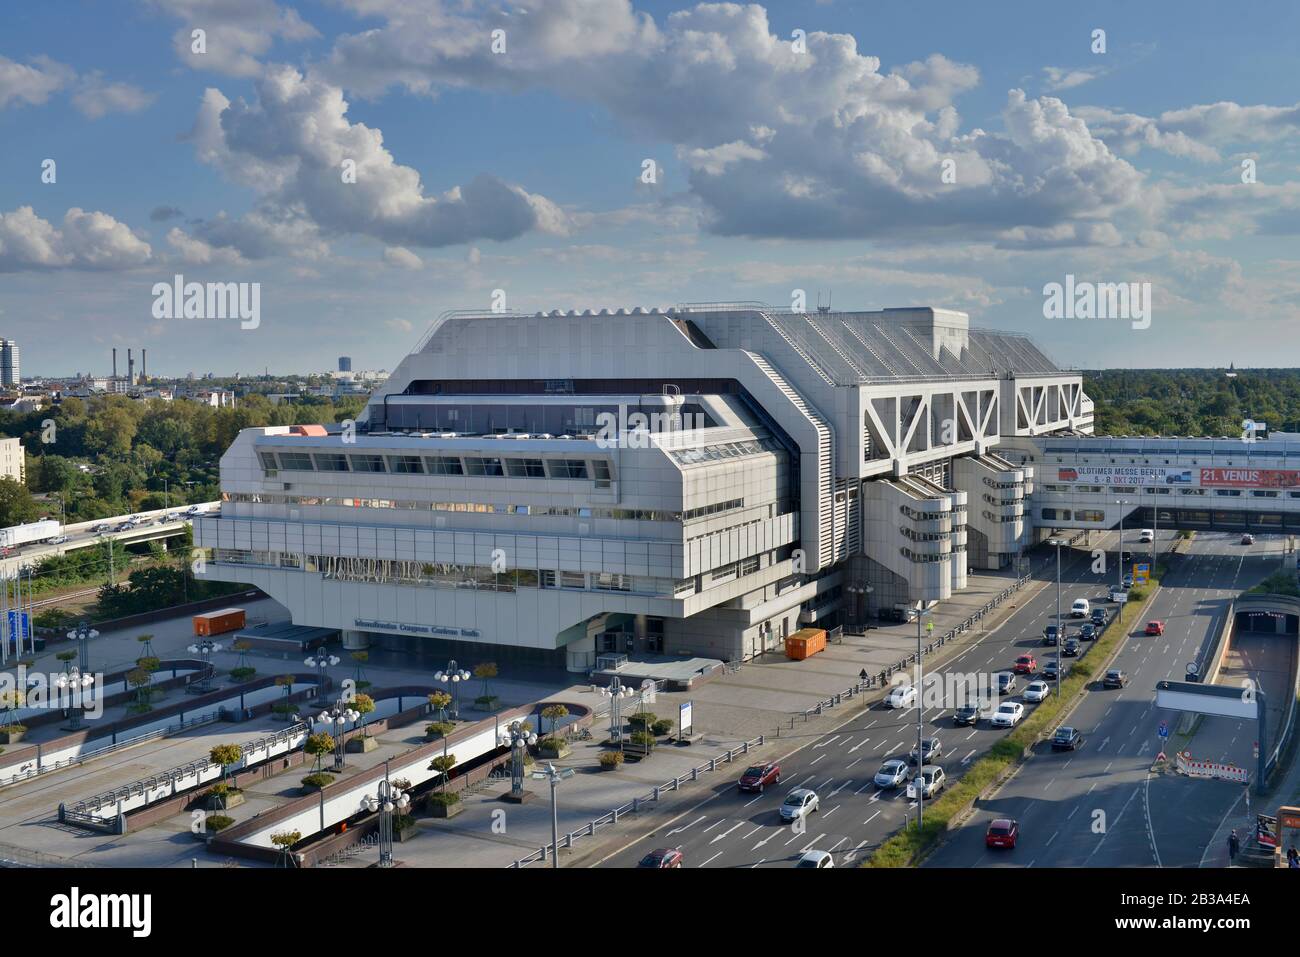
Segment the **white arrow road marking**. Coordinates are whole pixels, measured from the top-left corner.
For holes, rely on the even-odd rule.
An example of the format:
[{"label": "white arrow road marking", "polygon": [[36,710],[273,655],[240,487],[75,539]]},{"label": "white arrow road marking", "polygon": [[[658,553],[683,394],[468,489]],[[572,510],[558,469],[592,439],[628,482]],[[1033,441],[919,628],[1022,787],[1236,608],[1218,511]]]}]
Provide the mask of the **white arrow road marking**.
[{"label": "white arrow road marking", "polygon": [[1097,748],[1097,751],[1103,751],[1110,740],[1110,736],[1106,736],[1101,743]]},{"label": "white arrow road marking", "polygon": [[839,739],[842,735],[835,735],[835,736],[827,740],[821,742],[814,745],[815,749],[823,748],[831,744],[835,741]]},{"label": "white arrow road marking", "polygon": [[715,828],[725,822],[725,818],[721,818],[716,822],[708,827],[704,829],[704,833],[707,833]]},{"label": "white arrow road marking", "polygon": [[862,786],[853,793],[860,794],[864,791],[873,786],[873,781],[869,780]]},{"label": "white arrow road marking", "polygon": [[863,840],[859,845],[847,852],[844,858],[845,862],[849,863],[856,859],[859,852],[869,843],[867,840]]},{"label": "white arrow road marking", "polygon": [[827,797],[833,797],[842,791],[852,783],[852,779],[850,778],[844,781],[841,785],[828,793]]},{"label": "white arrow road marking", "polygon": [[860,742],[849,750],[849,753],[853,753],[866,744],[870,741],[870,737],[866,737]]},{"label": "white arrow road marking", "polygon": [[710,845],[714,844],[726,838],[731,833],[743,826],[743,822],[739,822],[728,830],[717,835],[710,841]]},{"label": "white arrow road marking", "polygon": [[800,850],[800,853],[805,853],[813,848],[820,840],[826,836],[825,833],[821,833],[813,841]]},{"label": "white arrow road marking", "polygon": [[781,829],[777,828],[767,837],[755,844],[752,850],[756,850],[764,846],[781,833]]},{"label": "white arrow road marking", "polygon": [[971,749],[971,751],[962,759],[960,763],[964,765],[970,763],[972,756],[976,753],[978,749]]},{"label": "white arrow road marking", "polygon": [[682,832],[706,819],[707,815],[702,815],[694,821],[666,832],[666,836],[670,836]]},{"label": "white arrow road marking", "polygon": [[719,856],[721,856],[721,852],[719,852],[698,866],[701,867],[705,867]]}]

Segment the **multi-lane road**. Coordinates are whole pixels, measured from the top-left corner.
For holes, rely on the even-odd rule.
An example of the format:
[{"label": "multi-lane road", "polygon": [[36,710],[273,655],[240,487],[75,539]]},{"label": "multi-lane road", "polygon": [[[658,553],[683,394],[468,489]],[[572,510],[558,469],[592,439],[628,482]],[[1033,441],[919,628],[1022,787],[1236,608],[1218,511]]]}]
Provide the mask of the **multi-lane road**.
[{"label": "multi-lane road", "polygon": [[[1087,736],[1079,751],[1053,753],[1045,744],[992,798],[981,802],[973,815],[926,864],[939,867],[1040,866],[1196,866],[1222,817],[1243,792],[1239,785],[1148,772],[1162,743],[1156,733],[1162,720],[1176,730],[1181,714],[1155,709],[1153,688],[1160,679],[1183,680],[1186,662],[1198,659],[1209,635],[1218,631],[1229,600],[1277,568],[1281,543],[1263,538],[1254,546],[1241,546],[1238,534],[1200,533],[1187,552],[1172,565],[1146,617],[1166,621],[1164,636],[1146,636],[1136,629],[1114,663],[1130,675],[1130,684],[1122,690],[1104,690],[1095,683],[1067,721]],[[1206,717],[1188,746],[1196,757],[1252,768],[1253,723]],[[986,824],[996,817],[1011,817],[1020,824],[1020,844],[1012,851],[984,848]]]},{"label": "multi-lane road", "polygon": [[[892,710],[875,705],[841,725],[813,736],[783,762],[781,782],[760,794],[741,794],[733,782],[716,787],[713,793],[651,833],[633,841],[598,861],[605,866],[634,866],[649,849],[674,846],[683,852],[685,866],[725,867],[788,866],[805,850],[831,851],[838,867],[853,863],[903,825],[916,808],[901,790],[878,791],[871,781],[887,758],[906,758],[917,740],[916,709]],[[940,673],[989,674],[1010,669],[1024,648],[1039,652],[1042,629],[1056,612],[1055,559],[1040,563],[1035,574],[1054,581],[1027,600],[1000,626],[983,635],[939,668]],[[953,701],[947,700],[923,712],[924,734],[941,738],[944,753],[941,761],[951,785],[971,763],[1008,732],[981,720],[975,728],[952,726]],[[1087,551],[1068,549],[1062,552],[1063,612],[1075,597],[1097,598],[1105,592],[1109,577],[1093,572],[1093,559]],[[796,787],[810,787],[819,795],[820,809],[799,829],[779,821],[779,808],[786,795]],[[1114,533],[1095,537],[1094,546],[1115,545]],[[1161,548],[1167,548],[1172,536],[1161,535]],[[1018,694],[1005,700],[1021,700]]]}]

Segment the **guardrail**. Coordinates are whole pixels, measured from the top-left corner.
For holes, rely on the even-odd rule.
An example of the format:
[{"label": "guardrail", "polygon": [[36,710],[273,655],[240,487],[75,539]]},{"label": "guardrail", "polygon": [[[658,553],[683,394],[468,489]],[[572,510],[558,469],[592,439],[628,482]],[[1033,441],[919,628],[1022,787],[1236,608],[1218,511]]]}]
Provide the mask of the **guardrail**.
[{"label": "guardrail", "polygon": [[[60,805],[59,814],[61,822],[86,823],[87,818],[102,824],[106,820],[100,812],[107,807],[119,809],[122,803],[137,797],[145,797],[151,792],[170,787],[171,791],[166,797],[174,796],[176,781],[192,777],[200,784],[204,774],[219,773],[223,769],[206,758],[202,758],[97,795],[68,806]],[[307,734],[310,729],[307,723],[299,723],[241,745],[241,764],[252,754],[269,751],[295,737]]]},{"label": "guardrail", "polygon": [[[653,788],[643,797],[634,797],[631,802],[611,810],[576,830],[562,835],[559,840],[559,847],[569,849],[578,839],[594,836],[599,829],[618,824],[622,817],[630,813],[638,813],[644,805],[657,803],[663,794],[679,790],[682,784],[697,781],[700,774],[715,771],[720,764],[731,764],[737,755],[746,755],[752,747],[762,746],[767,738],[760,734],[757,738],[745,741],[739,747],[728,749],[721,757],[715,757],[684,774]],[[551,854],[550,845],[544,845],[528,856],[513,861],[507,868],[518,869],[535,862],[546,862]]]},{"label": "guardrail", "polygon": [[0,867],[9,868],[95,868],[99,866],[87,861],[65,858],[8,844],[0,844]]},{"label": "guardrail", "polygon": [[[865,691],[878,687],[883,688],[895,673],[906,670],[917,662],[918,655],[914,652],[875,675],[869,675],[843,691],[822,700],[799,714],[791,715],[789,727],[793,728],[795,720],[800,716],[806,721],[812,716],[817,716]],[[1017,578],[1014,584],[1006,588],[991,599],[979,610],[937,639],[931,639],[921,652],[923,658],[964,634],[981,621],[1008,598],[1030,581],[1030,576],[1026,575]]]}]

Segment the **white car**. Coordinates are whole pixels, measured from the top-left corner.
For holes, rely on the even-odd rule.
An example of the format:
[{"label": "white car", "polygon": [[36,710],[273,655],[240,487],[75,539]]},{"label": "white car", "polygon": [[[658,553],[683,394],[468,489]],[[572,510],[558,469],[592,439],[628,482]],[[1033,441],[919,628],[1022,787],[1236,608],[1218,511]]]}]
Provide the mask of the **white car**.
[{"label": "white car", "polygon": [[899,686],[891,690],[884,700],[885,707],[905,709],[913,707],[916,703],[917,693],[915,688],[911,686]]},{"label": "white car", "polygon": [[927,800],[932,799],[943,787],[946,782],[946,777],[942,767],[935,765],[930,765],[925,767],[919,775],[907,784],[906,796],[914,801],[917,797],[918,787],[923,788],[923,797]]},{"label": "white car", "polygon": [[67,536],[59,536],[52,539],[50,543],[54,545],[63,544],[69,540]]},{"label": "white car", "polygon": [[1041,680],[1037,680],[1030,683],[1026,688],[1023,694],[1024,700],[1037,703],[1044,700],[1051,694],[1051,686],[1048,682]]},{"label": "white car", "polygon": [[1081,598],[1075,600],[1072,605],[1070,615],[1074,618],[1085,618],[1089,616],[1090,612],[1090,604],[1088,599]]},{"label": "white car", "polygon": [[1154,542],[1154,536],[1155,534],[1153,529],[1141,529],[1139,536],[1139,544],[1149,544]]},{"label": "white car", "polygon": [[783,822],[791,822],[805,817],[819,809],[819,796],[810,789],[800,788],[791,792],[780,806],[779,813]]},{"label": "white car", "polygon": [[814,850],[805,851],[797,860],[794,867],[801,868],[834,868],[833,857],[828,851]]},{"label": "white car", "polygon": [[872,782],[880,789],[891,789],[899,787],[908,780],[908,766],[906,762],[900,759],[889,759],[883,763],[881,767],[874,777]]},{"label": "white car", "polygon": [[1018,702],[1003,702],[991,717],[991,724],[996,727],[1013,727],[1023,718],[1025,709],[1023,704]]}]

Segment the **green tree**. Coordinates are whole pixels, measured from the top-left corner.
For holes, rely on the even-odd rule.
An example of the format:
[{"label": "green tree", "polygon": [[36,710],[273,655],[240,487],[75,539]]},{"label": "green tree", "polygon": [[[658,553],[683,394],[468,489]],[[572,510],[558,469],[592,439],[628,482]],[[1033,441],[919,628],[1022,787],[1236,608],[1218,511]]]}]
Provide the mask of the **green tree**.
[{"label": "green tree", "polygon": [[225,781],[229,768],[242,760],[242,750],[238,744],[222,744],[214,746],[210,749],[209,759],[211,763],[221,766],[222,781]]},{"label": "green tree", "polygon": [[42,514],[41,509],[25,486],[12,478],[0,478],[0,527],[6,527],[32,521]]}]

